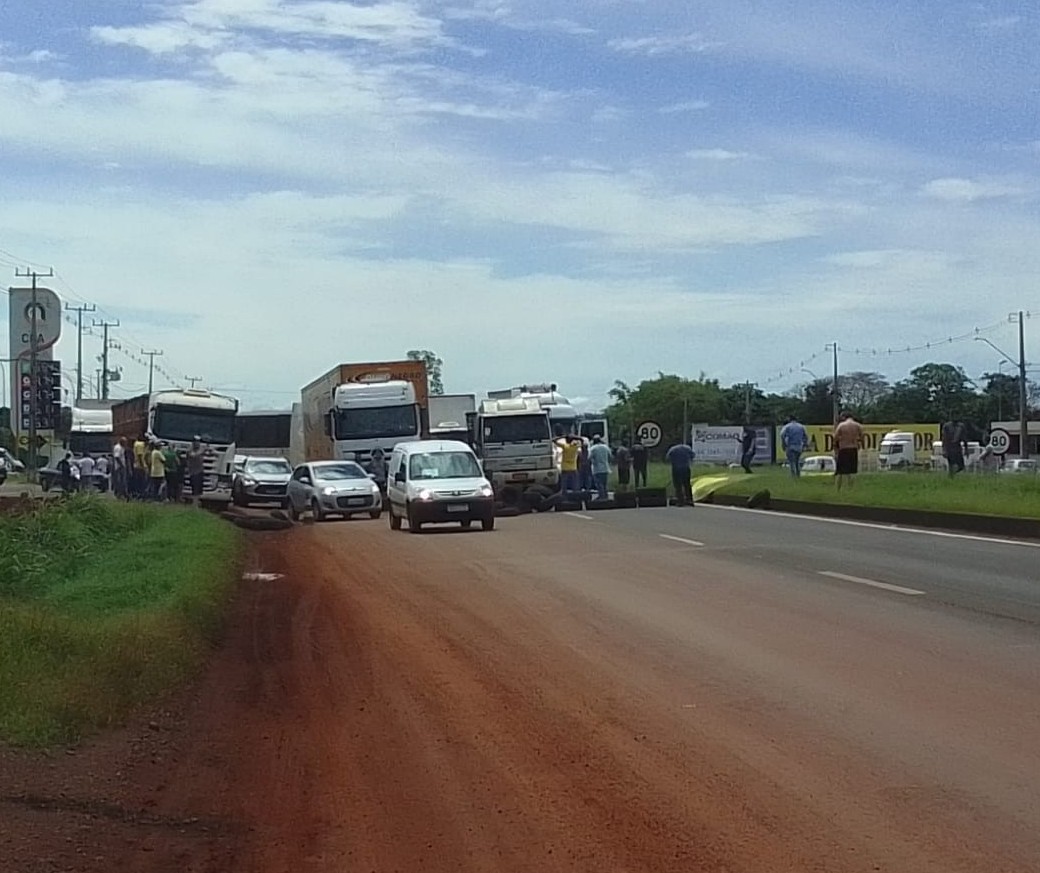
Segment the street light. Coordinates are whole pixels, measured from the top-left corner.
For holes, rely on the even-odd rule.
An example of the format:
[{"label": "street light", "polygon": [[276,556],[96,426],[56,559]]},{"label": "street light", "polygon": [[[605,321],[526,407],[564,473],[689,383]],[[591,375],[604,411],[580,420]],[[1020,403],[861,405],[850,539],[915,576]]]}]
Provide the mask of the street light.
[{"label": "street light", "polygon": [[[1024,313],[1018,313],[1020,348],[1019,359],[1017,363],[1019,375],[1019,454],[1021,458],[1029,458],[1028,441],[1028,420],[1026,374],[1027,370],[1024,346]],[[984,342],[1001,355],[1006,362],[1014,366],[1016,363],[1013,358],[987,338],[975,335],[974,340]]]}]

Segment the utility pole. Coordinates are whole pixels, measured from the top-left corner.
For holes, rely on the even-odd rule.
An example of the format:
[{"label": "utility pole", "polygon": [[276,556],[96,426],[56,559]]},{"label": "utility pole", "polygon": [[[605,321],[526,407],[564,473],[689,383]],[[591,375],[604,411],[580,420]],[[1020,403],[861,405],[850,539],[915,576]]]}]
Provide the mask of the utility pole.
[{"label": "utility pole", "polygon": [[[1019,331],[1019,396],[1020,430],[1020,458],[1025,459],[1029,457],[1027,390],[1026,378],[1027,374],[1027,367],[1025,353],[1025,332],[1024,328],[1025,316],[1024,311],[1018,311],[1017,318]],[[1012,314],[1008,320],[1014,320],[1016,315]]]},{"label": "utility pole", "polygon": [[37,317],[38,313],[37,284],[38,278],[48,278],[53,276],[53,269],[49,269],[46,274],[30,269],[20,270],[16,268],[15,276],[19,278],[31,278],[32,297],[31,295],[30,364],[29,380],[30,384],[30,407],[28,459],[29,457],[28,478],[30,482],[36,482],[38,475],[37,451],[38,377],[38,334]]},{"label": "utility pole", "polygon": [[141,354],[149,357],[149,372],[148,393],[152,394],[153,388],[154,357],[158,356],[163,356],[163,350],[154,350],[148,351],[142,350]]},{"label": "utility pole", "polygon": [[196,382],[201,382],[203,377],[199,377],[185,376],[185,380],[191,383],[190,388],[194,389]]},{"label": "utility pole", "polygon": [[832,423],[835,427],[838,424],[840,408],[839,385],[838,343],[834,342],[825,347],[833,352],[832,399]]},{"label": "utility pole", "polygon": [[117,320],[111,322],[103,320],[99,322],[95,320],[92,325],[95,327],[101,327],[103,330],[103,345],[102,362],[101,385],[101,399],[106,401],[109,397],[109,367],[108,363],[109,341],[109,329],[113,327],[119,327],[121,323]]},{"label": "utility pole", "polygon": [[82,346],[83,326],[83,313],[88,312],[93,313],[96,309],[95,304],[86,304],[78,306],[72,306],[67,303],[65,305],[66,311],[73,311],[77,313],[77,364],[76,397],[77,402],[82,400],[83,394]]},{"label": "utility pole", "polygon": [[756,383],[746,382],[745,385],[745,405],[744,412],[745,424],[751,425],[752,405],[752,391],[754,387],[757,387]]}]

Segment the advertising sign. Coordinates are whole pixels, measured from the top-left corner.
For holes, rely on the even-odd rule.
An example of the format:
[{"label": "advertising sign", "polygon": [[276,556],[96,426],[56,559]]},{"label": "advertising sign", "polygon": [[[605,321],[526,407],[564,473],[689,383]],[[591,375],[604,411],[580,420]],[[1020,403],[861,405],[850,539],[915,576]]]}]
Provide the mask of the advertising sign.
[{"label": "advertising sign", "polygon": [[[703,424],[693,425],[691,443],[698,462],[720,464],[736,463],[740,461],[743,427],[739,425],[714,426]],[[767,464],[772,462],[771,439],[772,428],[761,426],[755,426],[756,438],[756,451],[753,464]]]},{"label": "advertising sign", "polygon": [[[33,301],[33,288],[9,288],[9,357],[16,361],[29,361],[32,344],[32,331],[35,321],[37,359],[42,362],[52,360],[54,347],[61,335],[62,317],[61,303],[54,291],[39,286],[35,292],[35,305]],[[25,394],[29,387],[26,383],[28,377],[19,366],[10,366],[11,397],[21,400],[14,408],[18,414],[12,414],[12,427],[20,433],[28,429],[28,399]]]},{"label": "advertising sign", "polygon": [[[877,453],[884,435],[896,431],[913,434],[915,452],[923,452],[930,455],[932,451],[932,444],[940,439],[940,424],[863,424],[863,439],[862,450]],[[829,425],[805,425],[810,444],[806,454],[830,454],[834,453],[833,427]],[[776,431],[776,452],[778,458],[783,457],[783,451],[780,440],[780,427]]]}]

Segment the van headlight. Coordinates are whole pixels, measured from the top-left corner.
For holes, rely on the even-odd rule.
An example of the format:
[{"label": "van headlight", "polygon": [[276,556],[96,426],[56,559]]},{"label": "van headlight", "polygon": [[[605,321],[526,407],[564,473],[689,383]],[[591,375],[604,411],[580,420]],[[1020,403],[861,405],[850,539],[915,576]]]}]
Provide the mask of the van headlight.
[{"label": "van headlight", "polygon": [[492,497],[494,492],[492,488],[489,484],[485,484],[479,488],[479,494],[483,497],[488,498]]},{"label": "van headlight", "polygon": [[427,489],[422,489],[417,495],[419,500],[424,501],[428,501],[433,497],[432,492]]}]

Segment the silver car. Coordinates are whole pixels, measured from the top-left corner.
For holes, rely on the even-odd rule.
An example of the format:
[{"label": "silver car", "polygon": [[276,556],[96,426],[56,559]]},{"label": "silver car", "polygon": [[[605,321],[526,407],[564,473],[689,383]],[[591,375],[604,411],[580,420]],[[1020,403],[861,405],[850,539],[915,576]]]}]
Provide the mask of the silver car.
[{"label": "silver car", "polygon": [[288,461],[283,458],[261,457],[247,457],[242,460],[240,468],[237,457],[232,482],[232,499],[236,506],[247,506],[253,503],[284,503],[288,486],[292,473],[292,468]]},{"label": "silver car", "polygon": [[320,461],[302,464],[295,469],[289,482],[286,497],[286,507],[292,520],[298,520],[302,513],[309,511],[315,521],[321,521],[332,515],[348,518],[355,514],[367,513],[373,519],[379,518],[382,511],[382,498],[379,486],[361,466],[353,461]]}]

